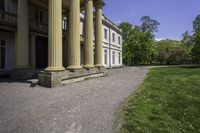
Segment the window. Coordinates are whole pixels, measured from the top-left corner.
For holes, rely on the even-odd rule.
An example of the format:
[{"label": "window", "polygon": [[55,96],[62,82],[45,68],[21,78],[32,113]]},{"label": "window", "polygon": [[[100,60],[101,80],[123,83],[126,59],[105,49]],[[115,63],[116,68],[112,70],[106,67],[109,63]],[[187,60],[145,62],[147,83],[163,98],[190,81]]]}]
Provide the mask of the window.
[{"label": "window", "polygon": [[67,18],[65,17],[63,17],[62,22],[62,28],[63,30],[67,30]]},{"label": "window", "polygon": [[119,53],[118,57],[119,55],[119,64],[121,64],[121,53]]},{"label": "window", "polygon": [[121,39],[119,35],[118,39],[118,43],[120,46],[121,42]]},{"label": "window", "polygon": [[107,50],[104,50],[104,64],[107,65]]},{"label": "window", "polygon": [[108,38],[108,33],[107,29],[104,29],[104,39],[108,40],[106,39],[108,39],[107,36]]},{"label": "window", "polygon": [[[0,0],[0,10],[5,11],[6,11],[6,7],[5,4],[6,6],[5,0]],[[5,19],[5,15],[6,17],[5,13],[1,12],[0,14],[0,18],[3,19]]]},{"label": "window", "polygon": [[113,50],[112,55],[112,64],[115,64],[115,52]]},{"label": "window", "polygon": [[115,33],[112,33],[113,42],[115,42]]},{"label": "window", "polygon": [[37,8],[35,11],[35,16],[36,22],[38,22],[42,23],[43,21],[43,12],[38,10]]},{"label": "window", "polygon": [[39,20],[39,13],[37,9],[35,11],[35,18],[38,23]]},{"label": "window", "polygon": [[5,0],[0,0],[0,10],[6,11],[5,10]]},{"label": "window", "polygon": [[40,11],[40,23],[44,22],[43,21],[43,13],[44,12]]},{"label": "window", "polygon": [[6,41],[5,40],[1,40],[0,45],[0,69],[5,69],[6,65]]}]

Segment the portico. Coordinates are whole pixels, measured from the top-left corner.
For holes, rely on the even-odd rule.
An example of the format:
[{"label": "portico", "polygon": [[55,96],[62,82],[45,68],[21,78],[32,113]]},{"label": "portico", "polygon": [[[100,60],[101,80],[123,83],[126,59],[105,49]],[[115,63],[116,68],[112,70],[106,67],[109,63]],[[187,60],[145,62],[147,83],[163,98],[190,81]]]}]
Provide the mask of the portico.
[{"label": "portico", "polygon": [[[64,80],[81,78],[91,76],[104,76],[105,72],[102,62],[102,9],[104,5],[103,0],[48,0],[47,5],[48,3],[48,67],[43,70],[39,75],[39,84],[46,87],[52,87],[62,84],[60,83]],[[15,52],[15,68],[12,73],[12,77],[18,79],[23,79],[30,78],[34,75],[33,68],[31,68],[29,58],[29,50],[29,36],[28,0],[18,0],[18,10],[16,39]],[[80,54],[80,12],[85,10],[85,21],[84,52],[84,63],[81,67]],[[68,40],[65,42],[62,41],[63,35],[62,25],[63,15],[63,11],[69,15],[67,26],[68,28],[68,32],[67,36]],[[96,28],[95,41],[95,58],[94,55],[93,49],[94,39],[93,37],[94,31],[93,32],[94,27],[93,20],[94,16],[95,16],[95,24]],[[65,68],[63,65],[63,59],[66,59],[67,65]],[[66,49],[63,49],[63,43],[67,43],[66,45]],[[62,52],[66,52],[68,54],[63,54]],[[95,15],[93,13],[95,7]],[[66,56],[68,57],[63,57],[63,55]]]}]

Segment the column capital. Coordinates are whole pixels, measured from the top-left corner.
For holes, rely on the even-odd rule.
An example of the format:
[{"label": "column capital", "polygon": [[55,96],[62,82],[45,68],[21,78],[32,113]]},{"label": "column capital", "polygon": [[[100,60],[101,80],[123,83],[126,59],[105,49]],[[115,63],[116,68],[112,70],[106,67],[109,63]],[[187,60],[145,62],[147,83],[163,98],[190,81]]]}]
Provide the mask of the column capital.
[{"label": "column capital", "polygon": [[105,3],[101,0],[96,0],[94,4],[96,9],[102,9],[103,7],[104,5],[105,7]]}]

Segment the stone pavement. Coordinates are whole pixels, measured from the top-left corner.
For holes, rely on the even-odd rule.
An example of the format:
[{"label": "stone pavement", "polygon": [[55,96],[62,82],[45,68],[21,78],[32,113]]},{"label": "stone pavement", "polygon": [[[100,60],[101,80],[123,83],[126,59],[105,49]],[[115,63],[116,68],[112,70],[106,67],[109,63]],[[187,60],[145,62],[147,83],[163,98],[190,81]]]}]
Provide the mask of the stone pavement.
[{"label": "stone pavement", "polygon": [[141,81],[143,80],[149,69],[149,67],[125,67],[127,68],[114,69],[108,71],[108,76],[100,78],[92,79],[81,82],[59,87],[51,89],[38,86],[34,87],[30,87],[30,83],[28,82],[0,81],[0,133],[111,133],[113,124],[115,120],[115,112],[123,100],[140,85]]}]

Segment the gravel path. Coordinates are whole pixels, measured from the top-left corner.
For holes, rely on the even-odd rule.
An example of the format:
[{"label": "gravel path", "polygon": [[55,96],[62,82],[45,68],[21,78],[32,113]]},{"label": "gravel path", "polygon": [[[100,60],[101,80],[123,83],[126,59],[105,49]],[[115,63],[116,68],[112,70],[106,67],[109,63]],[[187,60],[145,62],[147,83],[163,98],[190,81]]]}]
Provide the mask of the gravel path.
[{"label": "gravel path", "polygon": [[26,82],[22,83],[16,82],[10,82],[0,81],[0,133],[112,133],[112,126],[115,120],[115,111],[119,106],[122,101],[135,89],[139,86],[144,77],[147,73],[149,69],[148,67],[125,67],[127,68],[114,69],[108,71],[108,76],[106,77],[88,80],[86,81],[50,89],[37,86],[35,87],[30,87],[30,83]]}]

